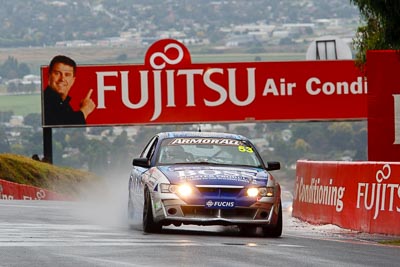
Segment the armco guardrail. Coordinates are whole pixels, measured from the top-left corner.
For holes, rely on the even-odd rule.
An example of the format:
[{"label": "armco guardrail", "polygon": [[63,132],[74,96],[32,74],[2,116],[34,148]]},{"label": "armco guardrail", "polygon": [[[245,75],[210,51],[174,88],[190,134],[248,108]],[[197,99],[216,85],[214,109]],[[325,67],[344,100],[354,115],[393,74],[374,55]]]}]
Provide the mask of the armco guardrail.
[{"label": "armco guardrail", "polygon": [[334,224],[344,228],[371,233],[378,233],[400,235],[400,162],[350,162],[330,161],[326,162],[299,160],[297,164],[293,209],[293,216],[314,224]]},{"label": "armco guardrail", "polygon": [[71,199],[61,194],[56,193],[48,190],[32,186],[15,183],[3,180],[0,179],[0,199],[7,200],[71,200]]}]

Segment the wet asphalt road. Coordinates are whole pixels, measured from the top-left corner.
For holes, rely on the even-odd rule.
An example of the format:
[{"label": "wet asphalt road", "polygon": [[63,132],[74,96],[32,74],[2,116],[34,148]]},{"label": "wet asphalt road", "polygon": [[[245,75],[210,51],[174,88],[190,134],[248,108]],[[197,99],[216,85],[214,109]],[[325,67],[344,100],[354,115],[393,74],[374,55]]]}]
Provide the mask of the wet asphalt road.
[{"label": "wet asphalt road", "polygon": [[282,238],[264,238],[260,236],[240,236],[235,227],[207,227],[187,226],[179,228],[169,227],[159,234],[145,234],[139,230],[130,230],[126,224],[122,205],[114,206],[100,203],[40,201],[12,201],[0,200],[0,267],[19,266],[198,266],[347,266],[397,266],[400,259],[400,247],[379,245],[376,241],[380,237],[355,233],[334,228],[319,228],[302,223],[286,214]]}]

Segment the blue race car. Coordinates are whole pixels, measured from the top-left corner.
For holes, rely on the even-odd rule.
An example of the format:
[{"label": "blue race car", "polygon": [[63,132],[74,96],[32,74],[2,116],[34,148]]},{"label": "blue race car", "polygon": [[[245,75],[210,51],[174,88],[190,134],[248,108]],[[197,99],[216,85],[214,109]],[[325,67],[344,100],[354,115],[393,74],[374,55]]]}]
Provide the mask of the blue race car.
[{"label": "blue race car", "polygon": [[280,162],[269,162],[265,165],[253,144],[245,137],[237,134],[202,132],[166,132],[155,135],[146,145],[139,158],[133,159],[133,168],[130,175],[129,184],[128,217],[130,226],[142,225],[144,232],[160,232],[163,226],[172,225],[179,226],[183,224],[206,225],[237,225],[243,233],[255,232],[260,226],[264,236],[279,237],[282,233],[282,221],[281,192],[280,185],[268,171],[280,169]]}]

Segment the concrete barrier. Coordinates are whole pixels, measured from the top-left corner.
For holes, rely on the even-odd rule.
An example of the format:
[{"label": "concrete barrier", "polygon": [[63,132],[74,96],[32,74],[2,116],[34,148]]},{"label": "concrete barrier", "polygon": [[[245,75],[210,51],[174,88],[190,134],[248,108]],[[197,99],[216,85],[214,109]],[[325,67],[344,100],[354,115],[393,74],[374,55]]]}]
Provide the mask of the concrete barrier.
[{"label": "concrete barrier", "polygon": [[400,162],[350,162],[330,161],[326,162],[299,160],[297,164],[293,209],[293,216],[314,224],[333,224],[345,228],[371,233],[378,233],[400,235]]},{"label": "concrete barrier", "polygon": [[72,200],[69,197],[44,189],[32,186],[15,183],[0,179],[0,199],[7,200]]}]

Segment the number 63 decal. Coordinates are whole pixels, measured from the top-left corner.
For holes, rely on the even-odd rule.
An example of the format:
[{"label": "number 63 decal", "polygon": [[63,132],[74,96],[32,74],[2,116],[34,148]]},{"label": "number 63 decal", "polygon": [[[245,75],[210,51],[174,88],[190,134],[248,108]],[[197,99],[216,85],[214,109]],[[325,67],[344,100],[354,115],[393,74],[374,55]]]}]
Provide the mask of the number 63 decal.
[{"label": "number 63 decal", "polygon": [[238,146],[238,150],[241,152],[253,153],[253,149],[251,147],[243,146]]}]

